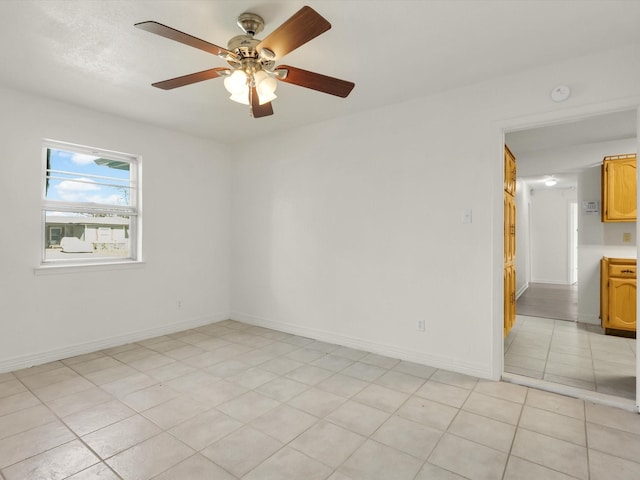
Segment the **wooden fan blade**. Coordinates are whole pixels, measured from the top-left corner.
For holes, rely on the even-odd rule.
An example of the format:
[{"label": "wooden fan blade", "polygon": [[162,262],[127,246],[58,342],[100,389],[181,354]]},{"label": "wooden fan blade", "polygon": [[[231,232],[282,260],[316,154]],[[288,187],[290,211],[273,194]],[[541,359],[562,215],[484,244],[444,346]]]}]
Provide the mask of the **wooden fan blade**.
[{"label": "wooden fan blade", "polygon": [[178,77],[159,82],[153,83],[152,86],[165,90],[169,90],[175,88],[184,86],[210,79],[216,78],[220,76],[220,72],[230,70],[223,67],[219,67],[199,72]]},{"label": "wooden fan blade", "polygon": [[255,87],[252,87],[249,94],[249,100],[251,109],[251,113],[254,118],[258,118],[266,116],[273,115],[273,110],[271,102],[268,102],[262,105],[259,104],[259,99],[257,91]]},{"label": "wooden fan blade", "polygon": [[229,54],[236,56],[228,50],[203,40],[180,31],[154,21],[146,21],[144,22],[136,23],[134,26],[146,31],[187,45],[219,56],[223,56]]},{"label": "wooden fan blade", "polygon": [[305,6],[297,12],[263,40],[256,47],[258,51],[266,48],[274,53],[276,59],[280,58],[328,30],[331,28],[331,24],[314,10],[310,6]]},{"label": "wooden fan blade", "polygon": [[293,84],[344,98],[348,96],[356,84],[351,82],[289,66],[279,66],[275,72],[286,70],[288,74],[283,78],[277,76],[278,79],[284,82]]}]

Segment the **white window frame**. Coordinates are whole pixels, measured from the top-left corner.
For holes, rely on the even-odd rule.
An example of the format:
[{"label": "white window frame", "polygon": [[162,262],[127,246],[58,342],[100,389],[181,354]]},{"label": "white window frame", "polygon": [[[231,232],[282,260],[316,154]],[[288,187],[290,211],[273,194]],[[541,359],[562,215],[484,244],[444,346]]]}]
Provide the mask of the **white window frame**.
[{"label": "white window frame", "polygon": [[[89,266],[104,265],[110,266],[142,263],[142,228],[142,201],[141,180],[142,176],[141,161],[141,156],[64,142],[44,138],[42,148],[41,205],[41,259],[39,269],[47,269],[51,267],[79,267],[83,269]],[[46,199],[46,185],[49,172],[47,170],[47,153],[49,149],[63,150],[68,152],[99,156],[107,159],[126,162],[130,164],[129,174],[130,188],[130,205],[125,206],[117,205],[91,204],[93,203],[52,200]],[[105,257],[68,259],[46,259],[47,242],[46,227],[46,211],[84,213],[109,213],[128,216],[130,220],[129,231],[129,256],[113,258]]]}]

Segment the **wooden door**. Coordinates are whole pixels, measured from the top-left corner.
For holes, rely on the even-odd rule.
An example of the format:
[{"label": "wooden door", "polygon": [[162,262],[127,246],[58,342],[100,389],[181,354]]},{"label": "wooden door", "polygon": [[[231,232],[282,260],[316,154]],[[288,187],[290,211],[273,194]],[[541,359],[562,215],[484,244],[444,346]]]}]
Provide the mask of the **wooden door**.
[{"label": "wooden door", "polygon": [[504,258],[503,260],[506,267],[510,263],[512,258],[510,252],[510,227],[511,223],[510,218],[511,211],[510,204],[511,196],[505,192],[504,195]]},{"label": "wooden door", "polygon": [[516,189],[516,180],[517,176],[516,167],[516,162],[515,157],[511,151],[505,145],[504,160],[504,187],[505,191],[511,195],[515,195]]},{"label": "wooden door", "polygon": [[506,195],[505,228],[505,240],[507,253],[506,258],[507,263],[515,263],[516,245],[516,206],[514,197]]},{"label": "wooden door", "polygon": [[510,279],[511,283],[511,292],[512,294],[511,299],[510,322],[510,326],[513,327],[516,322],[516,273],[515,264],[511,268],[511,275]]},{"label": "wooden door", "polygon": [[511,328],[511,289],[511,267],[504,267],[504,276],[503,280],[504,290],[504,336],[506,337],[509,332]]},{"label": "wooden door", "polygon": [[515,323],[516,311],[516,280],[515,261],[516,239],[516,206],[515,202],[516,184],[516,161],[514,156],[510,150],[505,145],[504,160],[504,269],[504,313],[504,335],[506,336]]},{"label": "wooden door", "polygon": [[504,335],[506,336],[515,324],[516,310],[516,283],[515,266],[511,265],[504,268]]}]

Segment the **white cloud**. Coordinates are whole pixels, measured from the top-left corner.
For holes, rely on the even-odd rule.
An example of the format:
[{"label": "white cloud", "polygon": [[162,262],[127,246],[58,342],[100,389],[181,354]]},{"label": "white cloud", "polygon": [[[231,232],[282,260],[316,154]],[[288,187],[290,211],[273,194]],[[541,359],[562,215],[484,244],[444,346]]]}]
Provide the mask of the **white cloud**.
[{"label": "white cloud", "polygon": [[122,195],[116,194],[106,195],[95,195],[87,196],[85,201],[103,204],[113,205],[116,204],[123,204],[124,202]]},{"label": "white cloud", "polygon": [[87,198],[90,194],[90,192],[95,192],[100,190],[100,187],[94,183],[91,179],[80,177],[79,181],[65,180],[61,181],[58,185],[55,186],[56,191],[61,200],[66,201],[72,201],[74,202],[79,201],[83,202],[88,201]]},{"label": "white cloud", "polygon": [[93,191],[98,190],[101,188],[93,182],[90,178],[80,177],[76,181],[68,180],[64,180],[59,183],[56,187],[59,193],[66,192]]},{"label": "white cloud", "polygon": [[87,202],[113,205],[126,204],[122,194],[118,193],[113,193],[105,195],[100,193],[101,187],[94,183],[91,179],[80,177],[78,181],[66,180],[62,181],[55,186],[56,192],[61,200],[73,202]]},{"label": "white cloud", "polygon": [[92,163],[99,157],[91,155],[78,153],[73,153],[71,157],[72,161],[77,164],[84,165]]}]

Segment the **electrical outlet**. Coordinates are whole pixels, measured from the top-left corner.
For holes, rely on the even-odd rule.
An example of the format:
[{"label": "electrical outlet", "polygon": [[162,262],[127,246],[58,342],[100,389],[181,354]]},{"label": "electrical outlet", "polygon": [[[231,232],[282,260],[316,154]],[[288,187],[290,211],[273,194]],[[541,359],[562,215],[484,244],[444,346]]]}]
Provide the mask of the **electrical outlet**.
[{"label": "electrical outlet", "polygon": [[418,331],[423,332],[425,331],[425,320],[419,319],[421,320],[417,320],[416,327]]},{"label": "electrical outlet", "polygon": [[182,300],[178,300],[177,303],[177,307],[180,308],[182,307]]},{"label": "electrical outlet", "polygon": [[627,232],[623,233],[623,243],[631,243],[631,234],[630,232]]}]

